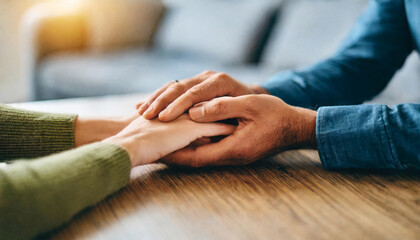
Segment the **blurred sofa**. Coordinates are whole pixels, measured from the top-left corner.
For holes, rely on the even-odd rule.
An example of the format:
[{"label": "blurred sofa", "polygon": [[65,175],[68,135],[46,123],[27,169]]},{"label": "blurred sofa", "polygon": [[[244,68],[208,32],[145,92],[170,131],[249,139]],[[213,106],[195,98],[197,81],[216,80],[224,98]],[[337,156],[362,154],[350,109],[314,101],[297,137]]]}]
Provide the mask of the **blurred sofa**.
[{"label": "blurred sofa", "polygon": [[[23,23],[25,76],[32,90],[32,98],[37,100],[76,97],[81,97],[138,92],[150,92],[172,80],[190,77],[205,70],[223,71],[245,83],[260,83],[266,81],[275,73],[286,69],[303,67],[325,58],[334,53],[366,6],[368,0],[204,0],[200,1],[188,0],[168,0],[164,1],[152,0],[85,0],[83,5],[71,6],[44,4],[29,11]],[[413,54],[385,91],[373,101],[391,104],[403,101],[408,102],[420,101],[418,94],[420,88],[420,67],[418,56]]]}]

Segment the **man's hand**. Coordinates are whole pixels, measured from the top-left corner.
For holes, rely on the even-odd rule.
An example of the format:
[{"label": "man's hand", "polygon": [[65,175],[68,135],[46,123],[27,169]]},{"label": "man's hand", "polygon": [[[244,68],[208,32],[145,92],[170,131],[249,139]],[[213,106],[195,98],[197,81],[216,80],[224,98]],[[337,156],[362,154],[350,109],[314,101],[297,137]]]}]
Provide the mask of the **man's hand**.
[{"label": "man's hand", "polygon": [[140,115],[142,115],[146,119],[152,119],[159,116],[159,120],[167,122],[172,120],[183,114],[185,112],[191,107],[198,103],[223,96],[229,96],[233,97],[250,94],[263,93],[269,93],[262,88],[257,86],[249,87],[237,81],[224,73],[218,73],[210,71],[206,71],[192,78],[183,80],[178,82],[173,81],[167,84],[153,94],[142,104],[138,104],[137,107]]},{"label": "man's hand", "polygon": [[218,142],[195,147],[188,147],[169,155],[162,159],[166,163],[185,165],[194,167],[224,165],[243,165],[248,164],[260,158],[278,153],[282,151],[297,148],[316,148],[315,130],[316,118],[316,111],[295,107],[288,105],[278,98],[273,96],[263,94],[259,95],[256,94],[237,97],[223,97],[199,104],[189,110],[190,118],[197,122],[213,122],[221,120],[234,118],[238,119],[238,125],[233,134],[230,135]]}]

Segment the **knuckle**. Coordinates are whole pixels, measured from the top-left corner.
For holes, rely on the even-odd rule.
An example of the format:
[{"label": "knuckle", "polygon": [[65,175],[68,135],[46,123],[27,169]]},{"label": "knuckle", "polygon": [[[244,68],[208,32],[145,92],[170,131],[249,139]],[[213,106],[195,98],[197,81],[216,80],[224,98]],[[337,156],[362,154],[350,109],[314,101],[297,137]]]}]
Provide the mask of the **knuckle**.
[{"label": "knuckle", "polygon": [[[224,113],[226,109],[226,106],[222,101],[218,100],[220,101],[215,101],[210,105],[208,109],[207,108],[208,113],[211,113],[217,115]],[[206,110],[205,108],[205,112],[206,114]]]},{"label": "knuckle", "polygon": [[[252,118],[257,116],[261,107],[261,105],[256,105],[251,98],[246,97],[242,99],[241,100],[240,102],[236,102],[235,105],[233,105],[237,111],[241,112],[242,115],[247,118]],[[226,101],[230,101],[230,99],[227,99],[225,96],[224,98],[220,98],[220,100]],[[224,109],[222,110],[228,111],[228,109]]]},{"label": "knuckle", "polygon": [[224,83],[223,85],[224,79],[222,78],[214,78],[207,80],[208,86],[207,84],[208,88],[220,88],[224,87]]},{"label": "knuckle", "polygon": [[229,75],[223,72],[219,72],[221,73],[218,73],[215,75],[217,79],[225,79],[229,78]]},{"label": "knuckle", "polygon": [[188,95],[194,97],[200,97],[201,93],[201,89],[199,87],[195,86],[193,87],[192,88],[188,90]]},{"label": "knuckle", "polygon": [[246,96],[243,100],[244,105],[248,108],[257,108],[262,105],[259,103],[259,99],[258,95],[250,95]]},{"label": "knuckle", "polygon": [[252,104],[258,101],[260,97],[259,95],[254,95],[250,94],[252,95],[247,95],[245,98],[245,99],[247,103]]},{"label": "knuckle", "polygon": [[[174,84],[174,83],[175,82],[171,81],[167,83],[166,83],[161,89],[167,88],[168,87]],[[158,92],[160,89],[158,89],[157,91]]]},{"label": "knuckle", "polygon": [[184,84],[180,82],[176,83],[178,84],[172,84],[170,87],[171,89],[177,92],[183,92],[185,88]]},{"label": "knuckle", "polygon": [[209,70],[207,70],[203,72],[198,75],[204,76],[211,75],[215,74],[215,71]]}]

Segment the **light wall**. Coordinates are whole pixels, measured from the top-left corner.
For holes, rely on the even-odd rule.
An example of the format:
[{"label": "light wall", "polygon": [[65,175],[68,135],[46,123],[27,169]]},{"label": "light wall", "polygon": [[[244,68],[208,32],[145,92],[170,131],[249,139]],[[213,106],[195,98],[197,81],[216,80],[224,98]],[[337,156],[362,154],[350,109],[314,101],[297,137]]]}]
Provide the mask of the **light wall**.
[{"label": "light wall", "polygon": [[0,0],[0,102],[4,103],[9,102],[16,102],[25,101],[27,98],[26,94],[27,90],[22,75],[22,66],[20,56],[21,52],[20,23],[23,15],[26,10],[37,3],[51,1],[59,1],[57,0]]}]

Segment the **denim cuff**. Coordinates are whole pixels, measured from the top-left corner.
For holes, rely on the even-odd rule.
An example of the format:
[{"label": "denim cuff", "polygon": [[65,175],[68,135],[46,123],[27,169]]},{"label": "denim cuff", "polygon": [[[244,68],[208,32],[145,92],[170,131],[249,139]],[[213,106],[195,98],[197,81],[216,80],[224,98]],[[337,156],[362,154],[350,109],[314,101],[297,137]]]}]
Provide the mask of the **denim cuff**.
[{"label": "denim cuff", "polygon": [[337,168],[364,168],[371,169],[376,168],[399,169],[402,167],[397,159],[395,148],[390,135],[385,105],[358,105],[356,106],[345,106],[323,107],[319,108],[316,123],[316,135],[319,154],[324,168],[336,169]]}]

